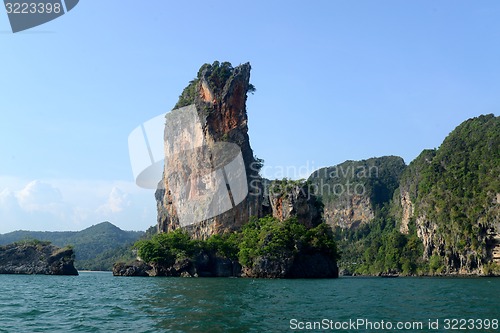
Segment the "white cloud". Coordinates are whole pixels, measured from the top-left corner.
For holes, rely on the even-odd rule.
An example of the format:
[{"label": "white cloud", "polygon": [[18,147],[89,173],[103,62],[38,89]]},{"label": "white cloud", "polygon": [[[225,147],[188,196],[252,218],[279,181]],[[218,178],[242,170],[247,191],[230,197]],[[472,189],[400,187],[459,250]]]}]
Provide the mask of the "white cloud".
[{"label": "white cloud", "polygon": [[118,187],[114,186],[111,191],[105,204],[100,206],[97,210],[98,213],[108,214],[111,213],[117,213],[122,212],[125,207],[130,205],[130,201],[128,197],[128,194],[123,191]]},{"label": "white cloud", "polygon": [[20,229],[29,230],[61,231],[68,230],[81,230],[97,223],[107,220],[126,230],[144,230],[156,223],[156,205],[153,191],[141,189],[131,182],[117,181],[47,179],[30,181],[8,177],[0,177],[0,234]]},{"label": "white cloud", "polygon": [[8,188],[4,188],[0,193],[0,206],[4,212],[7,211],[11,212],[10,211],[19,209],[19,207],[17,199],[14,193]]},{"label": "white cloud", "polygon": [[36,180],[29,183],[21,190],[16,193],[16,197],[18,200],[19,206],[24,210],[30,212],[45,212],[57,215],[61,214],[66,210],[66,206],[63,201],[62,195],[59,189],[47,183],[37,180]]}]

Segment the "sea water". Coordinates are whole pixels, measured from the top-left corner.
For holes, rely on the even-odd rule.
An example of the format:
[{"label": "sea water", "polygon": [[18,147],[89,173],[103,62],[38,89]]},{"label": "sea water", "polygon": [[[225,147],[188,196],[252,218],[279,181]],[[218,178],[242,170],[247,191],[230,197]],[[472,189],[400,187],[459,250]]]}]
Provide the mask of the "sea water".
[{"label": "sea water", "polygon": [[500,332],[497,324],[500,317],[500,278],[377,278],[343,277],[337,279],[299,280],[216,278],[162,278],[114,277],[108,272],[82,272],[77,276],[0,275],[0,332],[290,332],[294,331],[391,332],[406,331],[444,332],[449,331]]}]

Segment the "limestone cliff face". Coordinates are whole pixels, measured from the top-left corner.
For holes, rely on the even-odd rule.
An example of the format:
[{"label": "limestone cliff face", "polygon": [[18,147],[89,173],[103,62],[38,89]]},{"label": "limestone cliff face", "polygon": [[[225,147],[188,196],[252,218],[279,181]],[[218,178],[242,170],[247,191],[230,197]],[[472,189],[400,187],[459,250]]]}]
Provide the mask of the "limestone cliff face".
[{"label": "limestone cliff face", "polygon": [[[216,63],[210,65],[206,64],[201,67],[197,77],[184,90],[174,110],[167,114],[164,139],[165,161],[164,175],[155,194],[157,203],[159,232],[167,232],[183,226],[195,238],[204,239],[214,234],[219,234],[240,229],[242,225],[246,224],[251,216],[260,217],[271,215],[281,220],[296,216],[299,222],[309,227],[317,226],[321,221],[322,207],[317,197],[302,185],[283,187],[279,191],[269,192],[270,183],[283,185],[286,181],[264,181],[259,175],[261,161],[255,158],[249,142],[246,107],[247,92],[255,88],[249,83],[251,66],[247,63],[234,68],[228,63]],[[234,165],[233,158],[238,155],[241,151],[241,168],[228,169],[223,167],[229,163]],[[232,207],[221,202],[228,190]],[[220,177],[212,176],[222,169],[224,181],[221,187]],[[243,185],[231,179],[246,179]],[[186,219],[196,223],[183,223]],[[240,194],[236,189],[245,189]]]},{"label": "limestone cliff face", "polygon": [[[255,158],[249,142],[246,107],[247,92],[253,87],[249,84],[251,66],[247,63],[234,68],[228,63],[203,65],[197,76],[184,91],[176,107],[180,108],[167,115],[165,135],[165,165],[164,176],[156,193],[158,216],[158,228],[161,233],[181,227],[183,215],[190,211],[194,214],[192,220],[197,222],[184,226],[195,238],[205,239],[211,235],[239,229],[242,225],[248,222],[250,216],[262,216],[263,189],[259,173],[259,162]],[[225,169],[224,175],[219,171],[237,155],[242,159],[241,168]],[[241,173],[246,177],[245,183],[230,187],[231,179],[243,179]],[[228,199],[226,187],[228,187],[230,201],[224,205],[220,198]],[[202,206],[209,210],[212,214],[198,212]],[[197,116],[195,120],[188,114],[194,110]],[[235,147],[239,148],[240,152],[229,153]],[[215,158],[214,149],[218,151],[219,157]],[[222,174],[226,184],[221,184]],[[234,192],[237,186],[240,193]],[[193,174],[197,175],[194,180]]]},{"label": "limestone cliff face", "polygon": [[389,202],[399,184],[399,178],[405,167],[403,159],[394,155],[359,161],[348,161],[335,166],[316,170],[309,178],[310,188],[322,201],[324,205],[324,218],[326,223],[334,227],[338,226],[345,229],[351,229],[370,222],[374,219],[376,209]]},{"label": "limestone cliff face", "polygon": [[79,275],[74,266],[74,254],[72,249],[64,248],[62,249],[52,245],[42,242],[37,243],[27,243],[11,244],[0,247],[0,274],[33,274],[56,275]]},{"label": "limestone cliff face", "polygon": [[362,224],[369,223],[375,216],[373,206],[369,197],[368,196],[353,194],[339,199],[336,204],[326,206],[324,212],[325,220],[331,225],[349,229],[350,228],[355,228]]},{"label": "limestone cliff face", "polygon": [[[398,190],[396,191],[393,199],[393,203],[396,208],[395,216],[401,221],[400,226],[400,232],[404,234],[408,234],[410,225],[412,220],[415,216],[415,202],[418,195],[418,186],[423,176],[424,169],[428,168],[436,154],[436,150],[424,150],[402,173]],[[422,230],[419,231],[424,234]]]},{"label": "limestone cliff face", "polygon": [[[424,260],[428,260],[433,256],[439,256],[442,260],[443,269],[440,273],[449,274],[472,275],[485,275],[485,264],[492,263],[500,264],[500,219],[479,222],[475,228],[477,232],[474,239],[456,244],[454,239],[459,239],[465,236],[463,230],[448,231],[437,223],[435,217],[429,217],[425,211],[435,212],[440,210],[433,207],[427,206],[421,202],[419,212],[415,214],[413,208],[415,203],[403,199],[401,203],[404,213],[400,231],[407,234],[410,224],[414,223],[417,235],[422,241],[424,247],[423,256]],[[489,208],[489,213],[500,217],[500,210],[497,208]]]},{"label": "limestone cliff face", "polygon": [[414,206],[410,196],[409,192],[403,189],[400,192],[400,198],[399,198],[402,211],[401,215],[401,219],[400,232],[404,234],[408,234],[409,232],[409,228],[410,220],[414,215]]},{"label": "limestone cliff face", "polygon": [[310,192],[309,186],[301,181],[281,180],[276,180],[271,183],[268,189],[269,206],[271,215],[281,221],[283,221],[292,217],[296,217],[298,222],[309,228],[315,227],[322,222],[323,205],[317,196]]},{"label": "limestone cliff face", "polygon": [[[474,229],[477,230],[477,234],[472,237],[476,238],[468,241],[455,243],[454,239],[464,238],[466,231],[462,231],[444,232],[443,227],[436,223],[434,217],[429,217],[425,212],[421,211],[417,215],[413,216],[416,229],[417,235],[422,241],[424,246],[423,259],[428,260],[434,255],[442,258],[443,269],[442,273],[450,274],[473,275],[482,275],[486,274],[485,265],[492,263],[500,264],[500,219],[478,221]],[[500,211],[498,207],[488,209],[490,213],[500,217]],[[430,212],[436,208],[427,208]]]}]

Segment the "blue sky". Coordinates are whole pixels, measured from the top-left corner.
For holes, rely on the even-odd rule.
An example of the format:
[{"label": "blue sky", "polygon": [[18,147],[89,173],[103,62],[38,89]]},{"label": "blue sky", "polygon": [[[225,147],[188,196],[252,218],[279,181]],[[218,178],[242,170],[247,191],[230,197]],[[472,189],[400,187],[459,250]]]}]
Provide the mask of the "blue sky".
[{"label": "blue sky", "polygon": [[251,145],[256,155],[265,160],[265,176],[300,178],[322,166],[383,155],[400,155],[408,163],[424,149],[437,147],[451,130],[468,118],[489,113],[499,114],[500,94],[500,1],[319,1],[313,2],[283,1],[264,2],[194,1],[190,2],[107,0],[103,1],[82,1],[69,13],[51,22],[24,32],[12,34],[5,11],[0,11],[0,67],[0,233],[20,229],[43,230],[79,230],[107,219],[123,229],[143,230],[156,223],[156,208],[153,192],[135,187],[128,154],[127,137],[136,126],[172,108],[182,90],[203,63],[219,60],[237,64],[249,61],[252,65],[251,81],[257,88],[255,95],[250,95],[247,104]]}]

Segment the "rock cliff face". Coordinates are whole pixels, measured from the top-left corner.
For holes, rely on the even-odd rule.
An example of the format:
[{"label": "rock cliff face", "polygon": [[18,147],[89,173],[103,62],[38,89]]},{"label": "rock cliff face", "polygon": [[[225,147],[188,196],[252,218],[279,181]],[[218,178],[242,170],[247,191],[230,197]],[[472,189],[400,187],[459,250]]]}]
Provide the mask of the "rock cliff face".
[{"label": "rock cliff face", "polygon": [[[167,232],[182,226],[195,238],[205,239],[211,235],[238,230],[248,222],[250,216],[262,217],[268,214],[283,220],[296,215],[300,222],[309,227],[315,226],[321,222],[321,206],[314,193],[310,193],[309,188],[301,185],[291,186],[269,193],[269,189],[283,181],[264,181],[259,175],[261,161],[255,158],[249,142],[246,107],[247,92],[253,89],[249,82],[251,68],[249,64],[244,64],[234,68],[228,63],[215,63],[211,65],[205,64],[201,68],[196,79],[185,88],[174,110],[167,114],[165,133],[165,166],[164,175],[156,193],[158,216],[158,231]],[[228,163],[235,165],[231,158],[238,155],[238,151],[234,152],[235,147],[241,151],[241,168],[229,170],[225,167]],[[214,203],[214,198],[223,198],[227,186],[232,206],[225,206],[219,201]],[[223,186],[216,177],[212,177],[221,167],[225,170]],[[230,179],[246,179],[243,184]],[[189,220],[196,223],[184,224],[182,220]],[[208,207],[198,214],[200,207]]]},{"label": "rock cliff face", "polygon": [[61,248],[42,242],[37,243],[13,244],[0,247],[0,274],[33,274],[56,275],[79,275],[73,264],[74,260],[74,254],[72,249],[66,248]]},{"label": "rock cliff face", "polygon": [[336,204],[327,205],[325,209],[325,219],[327,223],[333,226],[338,226],[342,228],[356,228],[361,225],[368,223],[375,217],[374,213],[374,209],[369,197],[363,195],[353,194],[339,199]]},{"label": "rock cliff face", "polygon": [[414,224],[418,237],[422,240],[424,247],[423,257],[427,260],[434,256],[440,260],[441,272],[447,274],[485,274],[485,267],[492,263],[500,264],[500,199],[500,163],[500,118],[489,115],[471,119],[461,124],[446,138],[438,150],[426,150],[409,165],[401,178],[400,188],[394,199],[401,232],[408,233],[410,225]]},{"label": "rock cliff face", "polygon": [[[240,229],[242,225],[248,222],[250,216],[262,216],[263,193],[261,179],[258,173],[260,168],[259,161],[254,158],[248,135],[246,106],[247,92],[253,88],[249,83],[251,66],[247,63],[234,68],[228,63],[216,63],[212,65],[204,64],[196,77],[184,91],[180,98],[175,110],[168,114],[165,135],[165,165],[164,176],[156,193],[158,216],[158,228],[160,232],[168,232],[183,225],[195,238],[204,239],[212,235]],[[235,156],[240,156],[243,162],[229,170],[223,166],[232,162]],[[223,155],[235,147],[240,148],[241,156],[237,151],[229,157]],[[193,222],[182,225],[183,218]],[[247,178],[241,184],[241,172]],[[214,150],[218,151],[220,158],[216,160]],[[196,120],[188,114],[194,110]],[[199,214],[200,207],[209,207]],[[227,204],[221,203],[222,198],[227,199]],[[188,216],[186,212],[194,214]]]},{"label": "rock cliff face", "polygon": [[395,155],[359,161],[348,161],[335,166],[316,170],[309,178],[311,191],[321,199],[324,205],[324,218],[327,224],[347,229],[356,228],[373,220],[375,216],[376,209],[389,202],[399,183],[399,178],[405,167],[403,159]]},{"label": "rock cliff face", "polygon": [[396,212],[397,218],[401,221],[400,226],[400,232],[404,234],[408,234],[411,221],[415,215],[415,201],[418,195],[418,185],[421,181],[424,171],[431,163],[436,154],[436,150],[424,150],[404,171],[401,177],[399,188],[396,192],[393,199],[393,204],[397,207]]},{"label": "rock cliff face", "polygon": [[281,221],[294,217],[302,224],[309,228],[315,227],[322,222],[323,204],[319,199],[311,190],[307,183],[301,181],[285,180],[274,180],[265,190],[269,203],[269,213],[274,217]]}]

